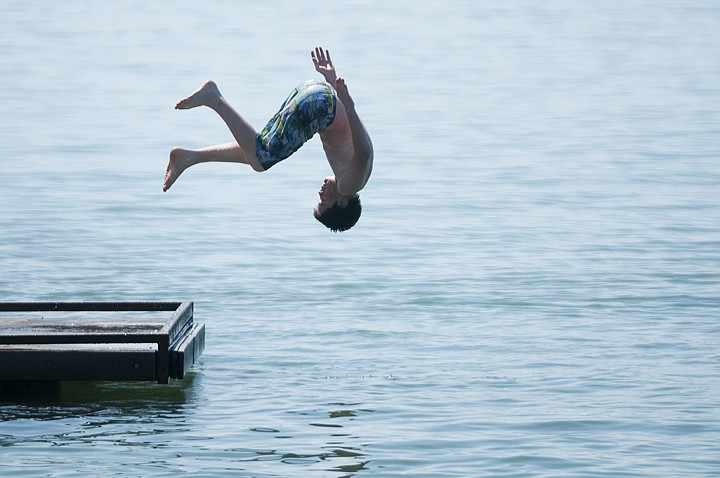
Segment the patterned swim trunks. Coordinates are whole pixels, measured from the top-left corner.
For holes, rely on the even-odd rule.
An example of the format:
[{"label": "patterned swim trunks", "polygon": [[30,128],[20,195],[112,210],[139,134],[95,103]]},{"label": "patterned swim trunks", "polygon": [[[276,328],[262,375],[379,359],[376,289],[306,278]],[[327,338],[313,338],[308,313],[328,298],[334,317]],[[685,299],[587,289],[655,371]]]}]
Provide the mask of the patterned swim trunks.
[{"label": "patterned swim trunks", "polygon": [[265,170],[290,156],[317,133],[331,124],[335,117],[336,97],[332,87],[325,81],[309,80],[295,88],[284,102],[278,111],[256,137],[256,153],[261,164]]}]

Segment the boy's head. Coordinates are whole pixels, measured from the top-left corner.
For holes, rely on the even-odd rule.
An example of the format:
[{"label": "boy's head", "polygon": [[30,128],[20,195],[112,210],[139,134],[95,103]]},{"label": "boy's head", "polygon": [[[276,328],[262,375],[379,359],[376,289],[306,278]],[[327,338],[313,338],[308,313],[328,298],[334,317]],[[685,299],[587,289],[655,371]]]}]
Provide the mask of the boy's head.
[{"label": "boy's head", "polygon": [[361,214],[362,209],[358,193],[351,196],[345,196],[339,193],[336,181],[334,177],[329,177],[324,180],[319,193],[320,198],[314,212],[314,217],[323,224],[334,232],[341,232],[349,229],[355,225]]}]

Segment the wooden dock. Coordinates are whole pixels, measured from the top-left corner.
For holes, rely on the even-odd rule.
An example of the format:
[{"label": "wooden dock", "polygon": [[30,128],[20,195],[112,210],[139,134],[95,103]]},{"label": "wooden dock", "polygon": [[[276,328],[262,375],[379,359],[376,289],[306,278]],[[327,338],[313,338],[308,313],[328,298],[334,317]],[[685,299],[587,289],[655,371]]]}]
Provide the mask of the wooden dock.
[{"label": "wooden dock", "polygon": [[205,325],[193,322],[193,302],[0,302],[0,382],[31,381],[109,380],[122,381],[156,381],[164,385],[171,379],[181,379],[204,350]]}]

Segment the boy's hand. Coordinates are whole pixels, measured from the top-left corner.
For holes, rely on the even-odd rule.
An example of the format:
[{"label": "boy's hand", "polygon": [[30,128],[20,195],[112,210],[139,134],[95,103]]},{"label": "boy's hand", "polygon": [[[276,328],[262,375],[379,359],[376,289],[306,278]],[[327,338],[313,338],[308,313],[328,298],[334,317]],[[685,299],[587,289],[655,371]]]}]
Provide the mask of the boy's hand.
[{"label": "boy's hand", "polygon": [[336,89],[338,97],[346,108],[347,109],[354,109],[354,102],[350,95],[346,84],[344,78],[337,78],[336,85]]},{"label": "boy's hand", "polygon": [[311,51],[311,55],[316,71],[322,74],[326,81],[332,85],[335,86],[337,78],[335,69],[332,63],[330,56],[329,51],[324,51],[322,47],[316,47],[314,51]]}]

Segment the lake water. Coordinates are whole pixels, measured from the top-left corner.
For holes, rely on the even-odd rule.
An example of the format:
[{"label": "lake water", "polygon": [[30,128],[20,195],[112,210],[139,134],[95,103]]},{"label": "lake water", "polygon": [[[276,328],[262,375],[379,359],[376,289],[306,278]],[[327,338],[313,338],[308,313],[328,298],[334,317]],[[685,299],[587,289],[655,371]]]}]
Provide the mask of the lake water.
[{"label": "lake water", "polygon": [[[697,0],[568,1],[346,2],[32,2],[8,0],[0,13],[0,301],[193,300],[196,320],[207,324],[207,349],[187,379],[164,386],[151,383],[66,383],[58,397],[0,401],[0,476],[287,477],[292,476],[535,477],[720,477],[720,3]],[[167,194],[160,190],[170,147],[200,147],[232,139],[211,110],[174,111],[174,103],[211,77],[227,97],[256,127],[262,126],[296,83],[316,76],[308,52],[317,45],[325,45],[348,84],[375,144],[375,171],[361,196],[365,212],[354,230],[334,235],[311,217],[318,190],[329,170],[317,138],[268,173],[256,174],[243,165],[207,164],[188,170]]]}]

